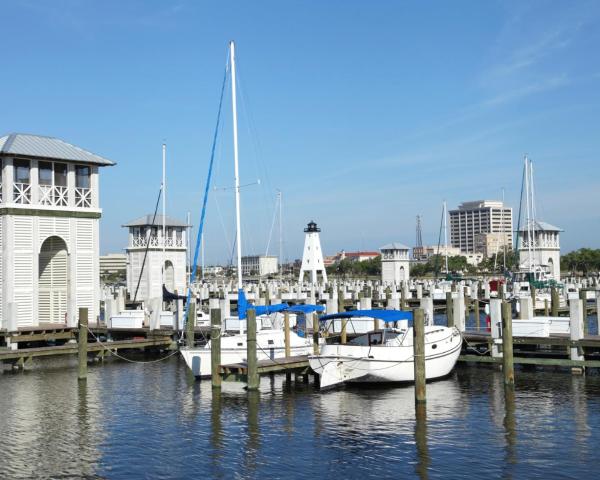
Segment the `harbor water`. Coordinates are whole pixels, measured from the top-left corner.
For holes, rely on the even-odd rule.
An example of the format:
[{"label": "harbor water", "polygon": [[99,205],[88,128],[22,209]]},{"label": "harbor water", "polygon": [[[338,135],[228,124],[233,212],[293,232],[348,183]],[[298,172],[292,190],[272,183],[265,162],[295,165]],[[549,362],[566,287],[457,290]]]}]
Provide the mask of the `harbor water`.
[{"label": "harbor water", "polygon": [[0,374],[0,432],[1,443],[0,478],[106,478],[110,479],[157,478],[463,478],[471,476],[490,478],[578,478],[596,476],[600,438],[600,375],[573,376],[566,370],[517,369],[515,394],[505,393],[501,372],[492,368],[459,365],[450,378],[427,384],[427,417],[415,416],[412,386],[348,387],[321,393],[312,383],[286,383],[284,375],[261,377],[260,392],[247,393],[241,383],[224,383],[221,391],[212,392],[210,381],[195,381],[178,355],[162,362],[141,364],[113,361],[90,366],[87,382],[79,383],[73,360],[47,360],[28,372]]}]

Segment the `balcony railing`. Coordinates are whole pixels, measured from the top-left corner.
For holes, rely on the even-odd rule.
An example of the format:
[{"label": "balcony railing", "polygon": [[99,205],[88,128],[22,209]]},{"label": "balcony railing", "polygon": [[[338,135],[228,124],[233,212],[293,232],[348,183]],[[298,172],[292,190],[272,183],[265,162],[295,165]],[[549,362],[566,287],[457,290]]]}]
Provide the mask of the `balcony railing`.
[{"label": "balcony railing", "polygon": [[27,183],[16,183],[15,181],[13,190],[14,196],[14,202],[20,204],[31,204],[31,185]]},{"label": "balcony railing", "polygon": [[66,186],[40,185],[39,202],[41,205],[60,206],[68,206],[68,190]]},{"label": "balcony railing", "polygon": [[[138,235],[132,237],[132,247],[147,247],[148,238],[143,236]],[[185,247],[183,239],[176,239],[175,241],[170,237],[166,239],[165,247]],[[162,247],[163,245],[162,238],[154,235],[149,237],[150,245],[152,247]]]},{"label": "balcony railing", "polygon": [[91,189],[87,188],[75,188],[75,207],[92,207],[92,200]]}]

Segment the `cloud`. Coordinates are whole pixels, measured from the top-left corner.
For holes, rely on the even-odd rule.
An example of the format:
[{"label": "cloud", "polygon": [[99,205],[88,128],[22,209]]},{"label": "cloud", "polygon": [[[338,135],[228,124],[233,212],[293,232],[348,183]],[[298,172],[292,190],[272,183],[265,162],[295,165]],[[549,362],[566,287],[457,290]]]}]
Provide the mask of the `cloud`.
[{"label": "cloud", "polygon": [[551,78],[547,78],[512,89],[501,92],[496,95],[481,102],[478,106],[483,107],[495,107],[513,101],[525,98],[529,96],[556,89],[567,85],[571,82],[566,74],[562,74]]}]

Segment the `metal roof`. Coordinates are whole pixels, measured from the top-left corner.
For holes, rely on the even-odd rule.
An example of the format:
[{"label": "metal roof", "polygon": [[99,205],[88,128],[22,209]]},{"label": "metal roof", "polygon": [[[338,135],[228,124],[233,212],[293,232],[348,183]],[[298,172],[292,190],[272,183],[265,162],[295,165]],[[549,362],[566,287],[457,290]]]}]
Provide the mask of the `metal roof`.
[{"label": "metal roof", "polygon": [[[565,230],[560,228],[543,221],[535,220],[535,223],[532,219],[529,223],[530,227],[531,228],[537,231],[545,231],[560,232]],[[528,230],[528,226],[522,226],[519,231],[524,232]]]},{"label": "metal roof", "polygon": [[380,247],[380,250],[410,250],[410,247],[407,246],[398,242],[394,242]]},{"label": "metal roof", "polygon": [[[162,214],[157,214],[155,220],[154,218],[154,223],[152,222],[154,214],[148,214],[133,220],[121,226],[125,227],[148,226],[162,226],[163,220]],[[187,223],[177,220],[167,215],[165,218],[166,222],[165,221],[166,226],[175,227],[188,227]]]},{"label": "metal roof", "polygon": [[21,155],[23,156],[71,161],[93,164],[103,166],[112,166],[116,163],[57,138],[39,135],[16,133],[11,133],[4,136],[0,137],[0,155]]}]

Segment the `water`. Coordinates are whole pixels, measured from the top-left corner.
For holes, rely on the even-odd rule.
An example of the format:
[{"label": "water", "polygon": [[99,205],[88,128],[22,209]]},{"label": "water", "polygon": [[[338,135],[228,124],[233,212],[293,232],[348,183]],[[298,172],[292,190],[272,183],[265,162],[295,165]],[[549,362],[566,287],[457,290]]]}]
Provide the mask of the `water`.
[{"label": "water", "polygon": [[600,376],[592,374],[582,377],[554,370],[517,370],[515,396],[505,397],[501,373],[491,368],[459,366],[450,378],[427,385],[427,418],[416,418],[411,387],[355,387],[321,393],[310,384],[286,384],[284,376],[262,377],[259,393],[246,393],[242,384],[224,383],[221,393],[213,393],[209,381],[194,382],[181,359],[174,357],[160,363],[143,365],[112,361],[90,367],[87,383],[78,383],[72,358],[67,366],[53,359],[27,373],[0,373],[0,478],[287,478],[463,478],[467,476],[493,478],[580,478],[597,472],[597,447],[600,443]]}]

